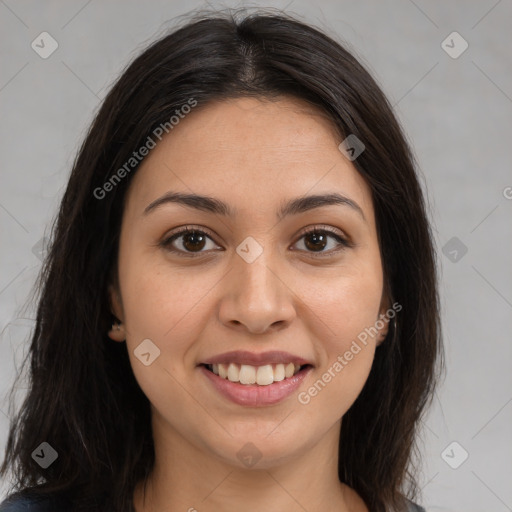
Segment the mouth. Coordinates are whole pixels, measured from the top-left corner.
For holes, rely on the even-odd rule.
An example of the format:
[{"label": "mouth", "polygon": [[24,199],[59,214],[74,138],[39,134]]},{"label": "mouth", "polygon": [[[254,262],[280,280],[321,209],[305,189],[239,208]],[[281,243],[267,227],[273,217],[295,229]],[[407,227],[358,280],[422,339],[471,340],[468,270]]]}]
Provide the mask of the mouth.
[{"label": "mouth", "polygon": [[283,401],[298,389],[308,374],[314,367],[311,361],[284,351],[269,351],[261,353],[257,353],[244,350],[239,350],[216,355],[200,362],[197,367],[206,378],[210,386],[222,397],[239,405],[255,407],[268,406]]},{"label": "mouth", "polygon": [[232,383],[238,383],[245,386],[269,386],[279,382],[285,381],[290,379],[307,369],[312,368],[312,364],[298,364],[290,362],[288,363],[267,364],[258,366],[246,364],[226,363],[201,364],[207,371],[217,376],[221,379],[227,380]]},{"label": "mouth", "polygon": [[275,351],[258,354],[242,351],[236,351],[219,355],[199,364],[197,368],[206,378],[209,385],[221,397],[235,404],[250,407],[263,407],[273,405],[283,401],[294,393],[304,381],[314,366],[308,361],[288,353]]}]

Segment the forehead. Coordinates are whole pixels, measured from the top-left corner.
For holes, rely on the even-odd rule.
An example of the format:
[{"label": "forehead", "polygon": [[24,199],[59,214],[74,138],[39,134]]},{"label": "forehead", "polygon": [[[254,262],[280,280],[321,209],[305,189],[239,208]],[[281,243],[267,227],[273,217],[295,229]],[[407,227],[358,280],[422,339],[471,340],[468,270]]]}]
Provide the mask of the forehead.
[{"label": "forehead", "polygon": [[339,192],[357,202],[368,219],[373,219],[371,195],[368,185],[349,160],[337,149],[343,138],[325,113],[302,100],[283,96],[273,101],[246,97],[213,102],[197,108],[182,118],[145,158],[136,173],[128,192],[127,208],[140,213],[149,203],[170,190],[214,196],[231,205],[237,211],[253,214],[257,211],[275,211],[283,199],[319,193]]}]

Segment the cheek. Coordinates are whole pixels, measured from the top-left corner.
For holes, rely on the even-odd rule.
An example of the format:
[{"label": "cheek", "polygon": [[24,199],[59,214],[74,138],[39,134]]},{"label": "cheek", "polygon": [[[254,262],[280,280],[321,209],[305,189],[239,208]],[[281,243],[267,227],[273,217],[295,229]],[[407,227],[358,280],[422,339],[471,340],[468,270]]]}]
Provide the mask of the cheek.
[{"label": "cheek", "polygon": [[[203,323],[212,315],[208,308],[208,294],[220,277],[198,269],[191,274],[190,268],[184,272],[174,269],[171,273],[168,267],[141,256],[134,256],[123,261],[124,266],[120,268],[123,286],[122,291],[127,333],[126,342],[134,374],[141,387],[151,401],[156,398],[160,389],[172,389],[179,388],[178,382],[186,382],[188,372],[194,363],[192,349],[195,340],[199,339],[204,328]],[[160,352],[152,364],[146,367],[137,357],[135,353],[143,340],[151,340]]]},{"label": "cheek", "polygon": [[170,269],[171,265],[167,262],[150,255],[134,253],[132,257],[127,257],[120,268],[123,272],[124,281],[122,290],[124,307],[128,329],[133,338],[154,338],[155,343],[161,344],[163,348],[177,350],[186,343],[186,337],[191,338],[193,332],[199,328],[198,319],[208,291],[216,284],[215,276],[198,268],[194,269]]},{"label": "cheek", "polygon": [[317,414],[324,414],[327,410],[332,420],[336,420],[348,410],[357,397],[367,380],[373,361],[377,339],[375,325],[378,319],[382,289],[382,276],[378,270],[368,268],[349,273],[340,272],[340,277],[330,280],[328,287],[317,287],[318,281],[310,283],[310,287],[302,292],[306,308],[305,318],[312,322],[307,328],[314,334],[316,345],[316,354],[321,366],[315,370],[315,379],[299,398],[299,403],[312,405],[308,413],[313,421]]},{"label": "cheek", "polygon": [[[331,357],[335,353],[341,353],[349,349],[352,340],[356,339],[358,335],[374,325],[378,318],[382,295],[382,276],[379,266],[362,265],[358,268],[342,269],[335,275],[331,274],[328,279],[316,279],[306,280],[297,293],[303,300],[305,307],[304,322],[312,321],[307,327],[317,338],[320,345],[324,347]],[[373,341],[368,336],[368,342]]]},{"label": "cheek", "polygon": [[[153,271],[141,274],[137,280],[127,281],[125,293],[126,299],[125,313],[128,321],[126,343],[134,376],[143,392],[151,403],[155,411],[186,411],[193,415],[201,416],[201,412],[187,390],[190,367],[192,360],[190,356],[193,341],[199,337],[201,328],[198,317],[206,313],[201,310],[202,304],[200,295],[192,285],[180,280],[172,281],[164,280]],[[152,363],[146,366],[137,355],[143,352],[138,349],[144,339],[150,339],[158,349],[157,355]]]}]

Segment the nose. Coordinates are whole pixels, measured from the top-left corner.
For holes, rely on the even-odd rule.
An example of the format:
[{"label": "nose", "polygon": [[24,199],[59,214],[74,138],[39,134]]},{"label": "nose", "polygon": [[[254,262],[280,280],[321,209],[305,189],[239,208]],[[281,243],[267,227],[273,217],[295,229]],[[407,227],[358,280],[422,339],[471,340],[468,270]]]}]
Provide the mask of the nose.
[{"label": "nose", "polygon": [[232,270],[225,276],[223,287],[219,312],[220,321],[229,328],[256,334],[260,334],[285,328],[292,322],[296,315],[294,304],[294,294],[288,286],[283,272],[272,257],[270,250],[265,249],[255,261],[249,263],[235,253]]}]

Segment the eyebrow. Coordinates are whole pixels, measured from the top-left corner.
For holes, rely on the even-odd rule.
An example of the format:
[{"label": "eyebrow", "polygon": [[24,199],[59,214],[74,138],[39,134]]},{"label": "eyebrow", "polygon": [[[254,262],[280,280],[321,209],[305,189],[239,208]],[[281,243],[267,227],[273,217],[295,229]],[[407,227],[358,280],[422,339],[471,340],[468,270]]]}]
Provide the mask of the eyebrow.
[{"label": "eyebrow", "polygon": [[[165,204],[171,203],[175,203],[199,210],[228,217],[234,217],[238,211],[226,203],[218,199],[207,196],[170,191],[152,202],[146,207],[143,213],[145,215]],[[279,221],[288,215],[296,215],[314,209],[327,206],[336,205],[348,206],[362,217],[366,221],[363,211],[357,203],[349,198],[337,193],[330,193],[301,197],[292,199],[283,204],[277,214]]]}]

